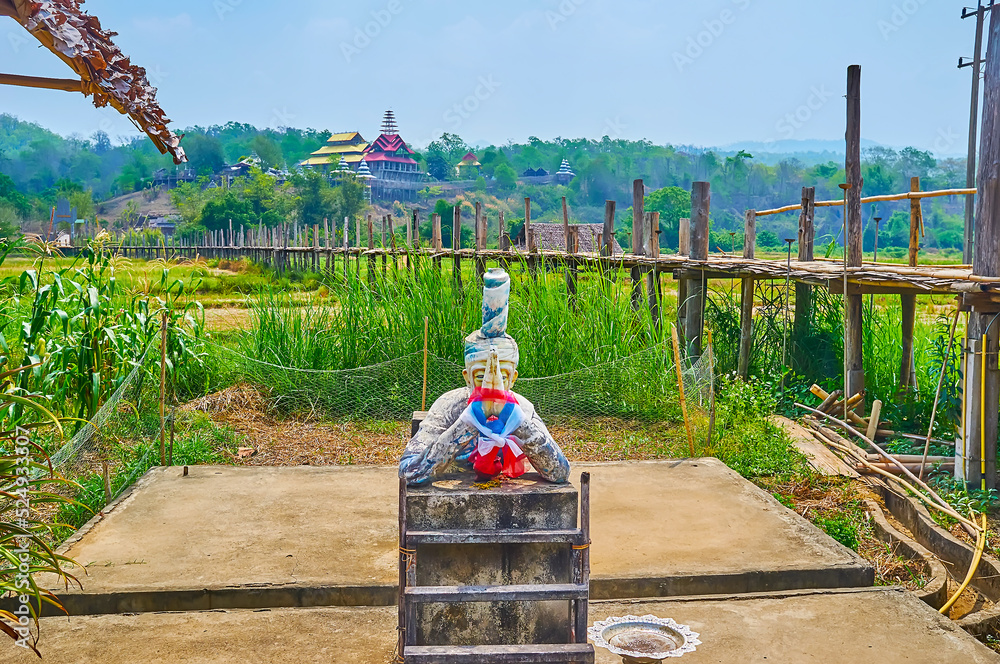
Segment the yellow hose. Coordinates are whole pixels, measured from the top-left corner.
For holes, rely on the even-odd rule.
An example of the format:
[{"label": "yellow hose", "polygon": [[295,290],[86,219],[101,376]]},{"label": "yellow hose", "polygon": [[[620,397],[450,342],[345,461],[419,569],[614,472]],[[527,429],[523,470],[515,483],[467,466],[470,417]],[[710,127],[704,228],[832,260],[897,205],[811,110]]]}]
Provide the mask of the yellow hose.
[{"label": "yellow hose", "polygon": [[987,518],[985,512],[982,516],[982,530],[978,532],[976,550],[969,570],[965,579],[957,591],[939,611],[941,614],[945,615],[969,585],[980,563],[984,550],[986,541]]}]

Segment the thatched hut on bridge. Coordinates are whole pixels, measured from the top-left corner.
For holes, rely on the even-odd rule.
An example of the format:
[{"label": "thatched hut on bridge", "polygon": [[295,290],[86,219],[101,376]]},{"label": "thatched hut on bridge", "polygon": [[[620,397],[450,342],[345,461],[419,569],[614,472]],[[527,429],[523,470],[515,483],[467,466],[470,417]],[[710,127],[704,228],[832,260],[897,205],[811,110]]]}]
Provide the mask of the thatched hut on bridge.
[{"label": "thatched hut on bridge", "polygon": [[[563,251],[567,248],[563,224],[540,223],[532,222],[530,226],[534,244],[540,251]],[[603,224],[574,224],[573,227],[579,229],[579,237],[578,252],[583,253],[599,253],[603,228]],[[521,251],[527,251],[523,226],[513,239],[514,245]],[[620,255],[624,252],[616,239],[612,238],[613,255]]]}]

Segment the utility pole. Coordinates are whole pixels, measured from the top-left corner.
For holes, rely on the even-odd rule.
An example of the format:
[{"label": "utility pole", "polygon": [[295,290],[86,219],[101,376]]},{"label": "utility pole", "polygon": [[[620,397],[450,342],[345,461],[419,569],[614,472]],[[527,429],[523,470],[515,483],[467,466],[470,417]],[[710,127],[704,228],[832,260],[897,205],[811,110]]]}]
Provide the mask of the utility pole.
[{"label": "utility pole", "polygon": [[[969,139],[967,162],[967,188],[975,188],[977,171],[976,154],[978,139],[977,135],[980,87],[980,80],[982,73],[982,47],[985,15],[993,6],[993,0],[985,7],[981,0],[976,9],[963,8],[961,19],[976,17],[976,33],[973,59],[967,61],[960,56],[958,68],[973,67]],[[973,261],[973,252],[975,220],[975,195],[967,195],[965,206],[965,219],[963,249],[963,263],[970,265]]]}]

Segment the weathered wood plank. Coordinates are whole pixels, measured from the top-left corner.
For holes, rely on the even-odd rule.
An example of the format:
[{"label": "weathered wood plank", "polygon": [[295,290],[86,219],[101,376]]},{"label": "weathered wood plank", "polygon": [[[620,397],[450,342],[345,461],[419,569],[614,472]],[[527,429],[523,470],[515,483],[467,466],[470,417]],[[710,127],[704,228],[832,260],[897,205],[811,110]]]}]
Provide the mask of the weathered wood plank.
[{"label": "weathered wood plank", "polygon": [[584,599],[589,598],[589,585],[581,584],[534,584],[530,585],[486,586],[425,586],[409,587],[404,590],[408,602],[421,603],[487,602],[510,601],[546,601]]},{"label": "weathered wood plank", "polygon": [[594,647],[588,644],[549,644],[551,645],[487,646],[418,646],[407,648],[404,662],[432,662],[436,664],[482,664],[487,662],[498,664],[522,664],[548,662],[579,662],[583,664],[592,664],[595,660]]},{"label": "weathered wood plank", "polygon": [[534,543],[577,543],[583,535],[579,529],[568,530],[478,530],[456,531],[411,531],[407,533],[409,545],[424,544],[489,544]]}]

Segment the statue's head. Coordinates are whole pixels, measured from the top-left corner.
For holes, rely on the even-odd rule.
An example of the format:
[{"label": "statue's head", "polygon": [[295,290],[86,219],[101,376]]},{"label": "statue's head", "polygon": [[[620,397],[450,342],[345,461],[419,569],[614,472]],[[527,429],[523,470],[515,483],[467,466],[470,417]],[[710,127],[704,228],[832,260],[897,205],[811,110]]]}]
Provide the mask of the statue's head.
[{"label": "statue's head", "polygon": [[518,373],[519,353],[516,341],[506,333],[508,319],[510,288],[510,276],[501,268],[493,268],[484,275],[483,311],[483,323],[481,328],[468,336],[465,341],[465,368],[463,375],[469,388],[481,387],[490,364],[491,352],[495,352],[500,372],[506,389],[510,390],[517,379]]}]

